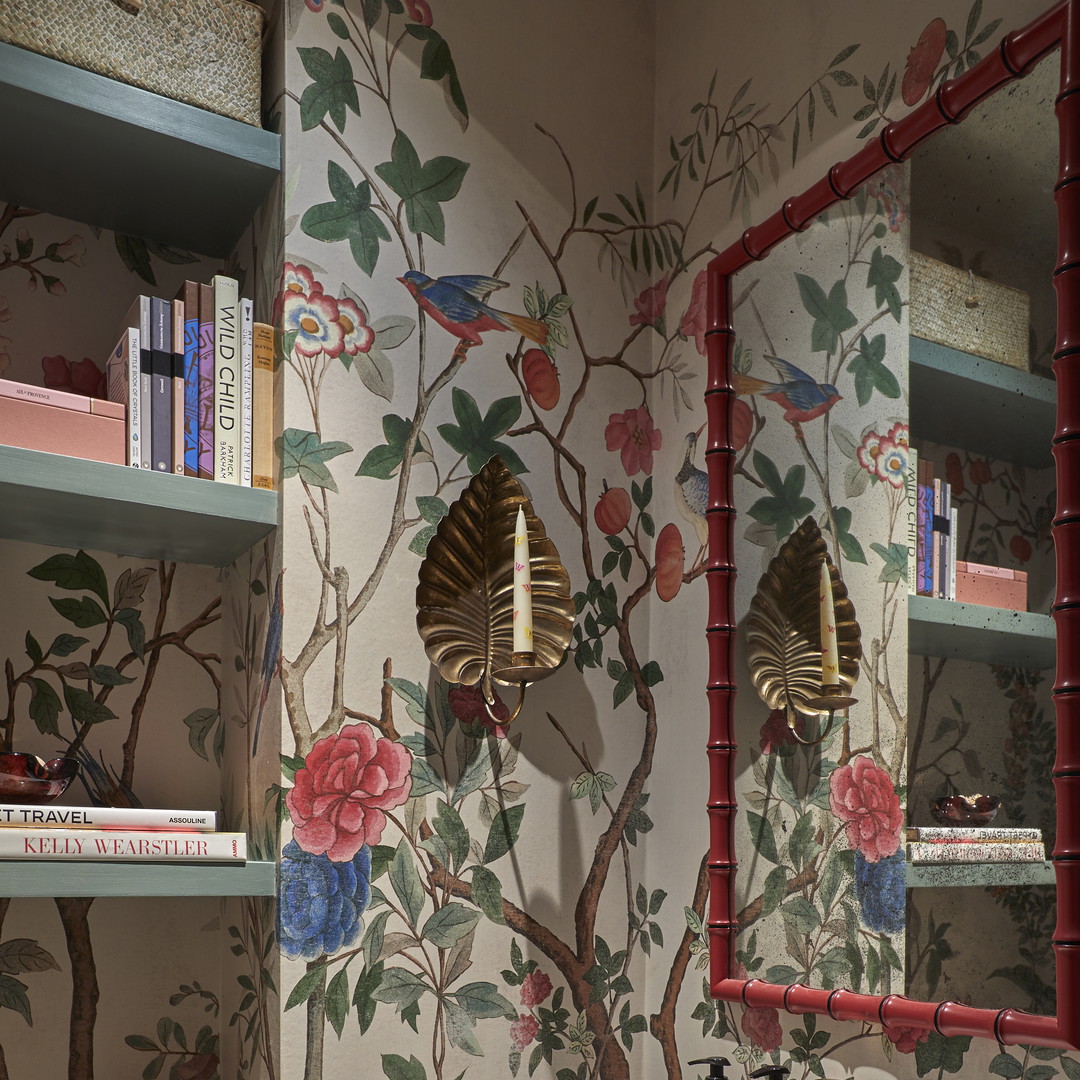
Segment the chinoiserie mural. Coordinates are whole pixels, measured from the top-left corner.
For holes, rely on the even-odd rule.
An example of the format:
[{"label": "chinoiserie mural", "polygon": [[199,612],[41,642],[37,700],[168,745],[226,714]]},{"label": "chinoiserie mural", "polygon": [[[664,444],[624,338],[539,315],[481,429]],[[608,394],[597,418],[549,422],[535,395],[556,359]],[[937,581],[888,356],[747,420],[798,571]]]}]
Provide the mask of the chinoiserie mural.
[{"label": "chinoiserie mural", "polygon": [[[321,1080],[362,1071],[396,1080],[549,1075],[562,1080],[697,1075],[687,1059],[724,1052],[741,1075],[770,1060],[804,1079],[874,1066],[900,1078],[983,1068],[1004,1077],[1077,1080],[1076,1057],[715,1005],[705,993],[706,854],[704,265],[740,231],[972,62],[1042,5],[922,0],[903,10],[839,11],[832,5],[571,4],[461,7],[441,0],[286,0],[272,48],[284,59],[284,91],[266,104],[284,142],[283,217],[268,209],[228,266],[279,329],[283,522],[275,537],[223,572],[4,542],[7,611],[0,642],[19,737],[64,746],[80,731],[93,797],[219,804],[281,870],[279,900],[5,901],[0,911],[0,1076],[55,1075],[127,1075]],[[1049,743],[1046,679],[1038,673],[950,667],[927,696],[907,677],[903,481],[911,440],[906,389],[907,253],[913,212],[907,172],[893,168],[737,281],[739,615],[770,558],[802,519],[814,517],[849,588],[862,626],[864,658],[850,720],[815,748],[795,744],[745,680],[739,694],[741,965],[760,977],[902,992],[907,961],[943,993],[971,940],[935,900],[909,914],[903,882],[903,828],[911,790],[973,763],[955,744],[976,718],[953,707],[971,685],[1010,736],[978,754],[1012,805],[1043,811],[1033,771]],[[414,624],[416,577],[429,540],[470,477],[496,452],[522,482],[570,572],[577,621],[564,668],[530,690],[520,718],[485,710],[479,688],[444,683],[428,662]],[[114,323],[132,295],[214,272],[207,261],[10,206],[0,212],[0,375],[93,392]],[[948,480],[987,543],[1022,564],[1045,557],[1045,529],[1008,466],[953,456]],[[1012,986],[1038,990],[1048,905],[984,896],[1019,936]],[[914,777],[906,762],[917,730],[933,764]]]}]

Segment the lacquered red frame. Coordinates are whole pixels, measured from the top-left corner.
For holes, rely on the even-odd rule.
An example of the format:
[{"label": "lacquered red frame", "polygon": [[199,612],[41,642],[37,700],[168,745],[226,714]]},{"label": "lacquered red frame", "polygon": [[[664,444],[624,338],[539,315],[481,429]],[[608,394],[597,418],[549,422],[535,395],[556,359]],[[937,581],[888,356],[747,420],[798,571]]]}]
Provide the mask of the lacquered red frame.
[{"label": "lacquered red frame", "polygon": [[[945,1036],[981,1036],[1007,1044],[1027,1043],[1067,1049],[1080,1048],[1080,182],[1080,0],[1062,0],[1034,22],[1004,37],[998,49],[962,75],[944,83],[930,100],[895,122],[851,158],[832,167],[825,176],[716,257],[708,266],[707,387],[709,504],[708,594],[710,818],[710,981],[712,996],[722,1000],[891,1026],[935,1030]],[[1031,69],[1060,44],[1062,78],[1055,108],[1059,127],[1059,171],[1055,191],[1059,242],[1054,284],[1057,296],[1057,339],[1053,364],[1059,394],[1053,452],[1057,468],[1057,505],[1053,528],[1057,581],[1053,612],[1056,628],[1056,677],[1053,691],[1057,728],[1055,771],[1057,840],[1053,852],[1057,889],[1057,921],[1054,940],[1058,1016],[1039,1016],[1015,1008],[981,1009],[954,1002],[921,1002],[896,994],[880,997],[839,989],[834,991],[732,978],[737,927],[734,885],[737,868],[734,829],[736,815],[734,714],[735,680],[734,553],[735,536],[732,355],[731,276],[810,223],[828,207],[849,197],[885,165],[905,160],[920,143],[940,129],[960,121],[978,102]]]}]

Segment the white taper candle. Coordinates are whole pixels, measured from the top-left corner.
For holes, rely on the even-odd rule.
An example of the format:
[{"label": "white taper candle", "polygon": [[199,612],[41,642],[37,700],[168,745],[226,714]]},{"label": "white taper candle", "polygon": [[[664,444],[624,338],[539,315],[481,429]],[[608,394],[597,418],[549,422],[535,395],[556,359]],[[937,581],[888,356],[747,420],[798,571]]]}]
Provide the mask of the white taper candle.
[{"label": "white taper candle", "polygon": [[820,627],[822,659],[822,686],[839,685],[839,657],[832,583],[827,560],[822,559],[819,592]]},{"label": "white taper candle", "polygon": [[531,577],[528,534],[523,509],[519,506],[516,522],[514,546],[513,615],[513,652],[533,652],[533,622],[531,596]]}]

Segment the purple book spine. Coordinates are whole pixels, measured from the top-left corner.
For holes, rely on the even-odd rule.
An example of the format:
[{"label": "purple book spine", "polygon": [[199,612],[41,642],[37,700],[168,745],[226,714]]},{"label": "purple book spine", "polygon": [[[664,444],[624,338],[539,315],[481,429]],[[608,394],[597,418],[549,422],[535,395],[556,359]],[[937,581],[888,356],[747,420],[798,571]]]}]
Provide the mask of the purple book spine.
[{"label": "purple book spine", "polygon": [[214,476],[214,334],[212,290],[207,285],[199,285],[199,325],[198,332],[199,374],[198,411],[198,477],[212,480]]}]

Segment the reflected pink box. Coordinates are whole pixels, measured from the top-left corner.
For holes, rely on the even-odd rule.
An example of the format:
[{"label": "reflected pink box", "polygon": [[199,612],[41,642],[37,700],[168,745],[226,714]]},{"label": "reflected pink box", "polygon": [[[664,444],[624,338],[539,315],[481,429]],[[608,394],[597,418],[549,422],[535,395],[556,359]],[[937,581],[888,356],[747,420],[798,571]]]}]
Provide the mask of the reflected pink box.
[{"label": "reflected pink box", "polygon": [[1027,611],[1027,573],[1024,571],[969,562],[957,561],[956,572],[956,601],[1020,611]]},{"label": "reflected pink box", "polygon": [[[116,403],[86,399],[86,412],[80,408],[60,407],[0,393],[0,443],[27,449],[112,463],[126,465],[126,428],[123,405],[119,417],[115,416]],[[111,415],[96,411],[99,406],[106,406]]]}]

